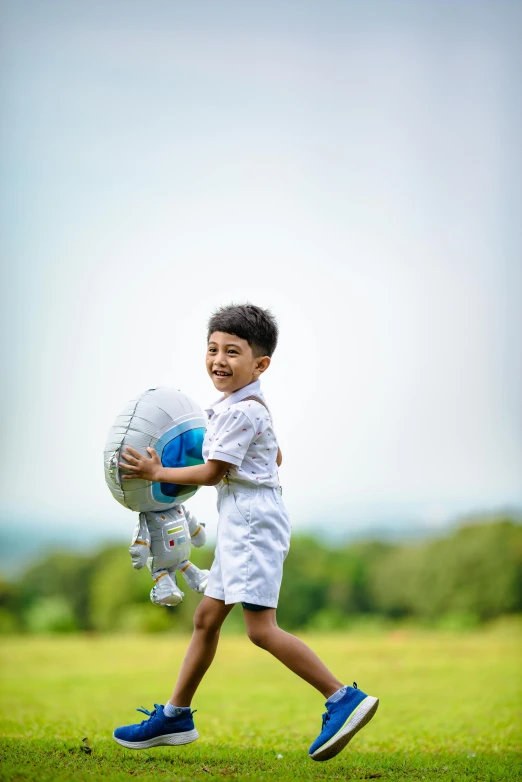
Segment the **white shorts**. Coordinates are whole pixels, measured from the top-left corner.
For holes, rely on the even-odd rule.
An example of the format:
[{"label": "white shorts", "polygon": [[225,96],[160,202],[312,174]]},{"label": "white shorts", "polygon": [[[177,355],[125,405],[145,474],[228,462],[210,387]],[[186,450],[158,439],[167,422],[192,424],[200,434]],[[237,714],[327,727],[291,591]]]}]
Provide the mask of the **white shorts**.
[{"label": "white shorts", "polygon": [[290,525],[288,515],[281,498],[280,489],[260,486],[248,487],[236,483],[227,485],[220,482],[218,486],[218,507],[219,515],[215,556],[204,595],[224,601],[226,605],[241,602],[276,608],[282,577],[283,563],[288,553],[290,542]]}]

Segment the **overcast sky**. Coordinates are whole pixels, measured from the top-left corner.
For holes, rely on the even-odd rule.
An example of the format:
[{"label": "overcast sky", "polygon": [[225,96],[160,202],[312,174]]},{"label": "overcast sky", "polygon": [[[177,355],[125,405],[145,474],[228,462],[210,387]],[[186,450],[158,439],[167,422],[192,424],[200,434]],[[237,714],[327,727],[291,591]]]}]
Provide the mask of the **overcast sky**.
[{"label": "overcast sky", "polygon": [[[3,382],[2,515],[64,525],[88,520],[110,531],[132,530],[134,517],[114,501],[104,482],[102,452],[108,430],[127,399],[156,384],[180,387],[203,406],[217,397],[204,368],[206,321],[215,306],[247,300],[271,308],[280,321],[281,340],[263,384],[284,456],[281,478],[294,526],[356,525],[408,514],[433,525],[466,510],[522,504],[521,64],[522,5],[506,1],[345,2],[112,0],[2,1],[2,125],[1,129]],[[204,489],[191,502],[192,509],[213,527],[214,489]]]}]

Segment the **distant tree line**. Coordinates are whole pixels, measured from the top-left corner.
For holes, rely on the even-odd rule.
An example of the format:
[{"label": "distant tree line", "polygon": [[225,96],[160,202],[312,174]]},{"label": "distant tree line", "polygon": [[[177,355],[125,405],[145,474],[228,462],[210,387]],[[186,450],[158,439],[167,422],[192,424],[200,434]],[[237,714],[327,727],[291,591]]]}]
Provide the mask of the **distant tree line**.
[{"label": "distant tree line", "polygon": [[[344,629],[363,619],[412,620],[428,624],[441,623],[470,626],[510,613],[522,612],[522,527],[508,519],[485,523],[469,523],[454,530],[445,537],[421,542],[396,544],[374,541],[328,547],[311,538],[295,536],[286,562],[278,612],[278,622],[284,629]],[[200,597],[184,586],[183,577],[177,579],[186,596],[178,607],[168,609],[150,604],[151,579],[148,570],[134,571],[125,545],[107,547],[96,554],[54,553],[30,567],[12,582],[0,581],[0,632],[119,632],[124,631],[155,632],[169,630],[184,632],[191,630],[193,614]],[[200,550],[193,549],[193,561],[200,567],[210,567],[213,555],[210,546]],[[232,630],[242,621],[240,609],[234,609],[226,624]]]}]

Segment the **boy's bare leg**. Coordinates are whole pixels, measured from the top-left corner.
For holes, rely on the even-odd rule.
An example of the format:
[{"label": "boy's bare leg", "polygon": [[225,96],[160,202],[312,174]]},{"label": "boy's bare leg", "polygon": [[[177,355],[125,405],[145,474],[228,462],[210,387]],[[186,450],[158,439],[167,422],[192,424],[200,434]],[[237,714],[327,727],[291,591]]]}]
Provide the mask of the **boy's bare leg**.
[{"label": "boy's bare leg", "polygon": [[194,615],[194,631],[182,664],[170,703],[175,706],[182,707],[190,707],[192,698],[204,675],[208,669],[216,653],[221,627],[226,617],[233,607],[233,604],[227,605],[222,601],[204,595]]},{"label": "boy's bare leg", "polygon": [[248,636],[253,643],[268,651],[290,669],[322,693],[324,697],[328,698],[340,688],[344,686],[326,667],[313,651],[302,641],[278,627],[276,619],[276,609],[268,609],[258,612],[244,609],[244,616]]}]

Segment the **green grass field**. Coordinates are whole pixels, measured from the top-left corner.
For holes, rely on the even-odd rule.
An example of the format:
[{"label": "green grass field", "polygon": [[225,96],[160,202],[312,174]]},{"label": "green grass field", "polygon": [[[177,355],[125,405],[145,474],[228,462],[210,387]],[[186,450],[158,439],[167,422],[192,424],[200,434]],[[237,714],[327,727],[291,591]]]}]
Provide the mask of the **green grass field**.
[{"label": "green grass field", "polygon": [[110,737],[115,726],[141,720],[135,709],[168,699],[188,639],[175,636],[121,637],[15,637],[2,642],[1,755],[0,778],[11,780],[129,780],[141,777],[170,780],[257,780],[369,779],[398,780],[521,780],[521,637],[518,624],[504,625],[463,635],[404,630],[365,636],[354,635],[303,636],[340,678],[380,697],[381,703],[376,716],[334,760],[317,764],[307,757],[308,746],[320,731],[323,698],[242,636],[223,636],[215,661],[194,703],[200,740],[182,748],[160,748],[137,752],[121,748]]}]

